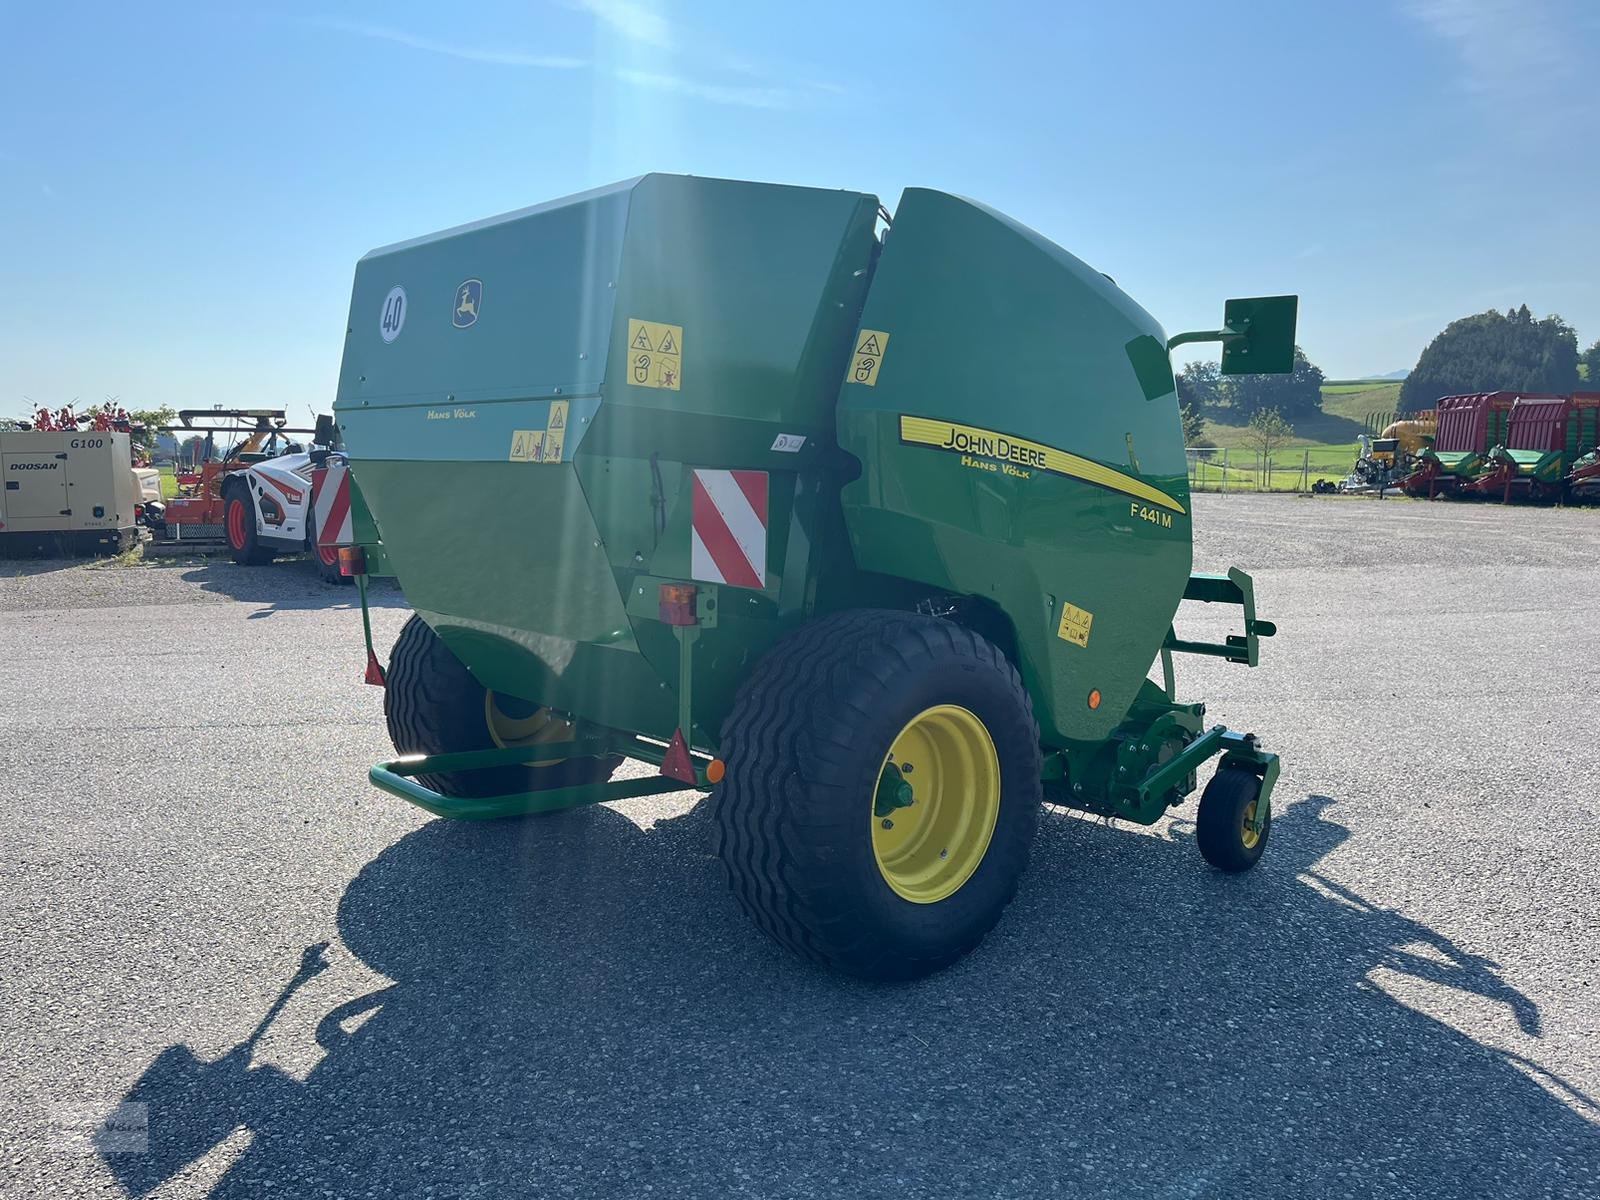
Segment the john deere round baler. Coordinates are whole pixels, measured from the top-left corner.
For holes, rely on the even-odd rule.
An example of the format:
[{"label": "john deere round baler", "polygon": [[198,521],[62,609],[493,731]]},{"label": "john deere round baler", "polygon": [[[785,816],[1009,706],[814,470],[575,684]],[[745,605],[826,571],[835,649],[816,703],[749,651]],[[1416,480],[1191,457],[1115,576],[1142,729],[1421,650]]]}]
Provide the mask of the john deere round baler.
[{"label": "john deere round baler", "polygon": [[[1266,846],[1277,761],[1251,736],[1204,724],[1204,705],[1175,699],[1171,654],[1202,653],[1253,666],[1272,625],[1256,618],[1247,574],[1191,575],[1191,508],[1169,348],[1183,341],[1220,340],[1228,373],[1290,369],[1295,298],[1230,301],[1223,329],[1172,337],[1106,277],[1030,230],[977,203],[930,190],[908,189],[892,218],[870,194],[654,175],[379,250],[358,263],[336,410],[353,476],[351,572],[397,575],[414,610],[383,671],[367,647],[399,758],[372,768],[375,785],[444,817],[498,818],[694,787],[712,791],[716,850],[738,901],[764,930],[801,953],[862,976],[907,977],[938,969],[972,948],[998,918],[1022,875],[1042,800],[1150,824],[1194,790],[1198,766],[1222,756],[1196,818],[1201,853],[1227,872],[1252,867]],[[1218,644],[1178,639],[1172,621],[1183,598],[1241,606],[1243,630]],[[658,770],[613,781],[624,758]],[[1166,686],[1146,678],[1159,657]]]}]

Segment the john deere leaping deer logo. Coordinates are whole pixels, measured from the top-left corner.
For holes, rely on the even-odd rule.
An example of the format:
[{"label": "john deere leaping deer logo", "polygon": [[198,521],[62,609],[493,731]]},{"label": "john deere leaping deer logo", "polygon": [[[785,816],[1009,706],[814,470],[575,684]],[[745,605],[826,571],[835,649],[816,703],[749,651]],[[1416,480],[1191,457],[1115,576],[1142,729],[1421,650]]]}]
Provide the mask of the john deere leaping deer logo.
[{"label": "john deere leaping deer logo", "polygon": [[465,328],[474,324],[478,318],[482,295],[483,281],[476,279],[469,279],[458,285],[455,294],[455,305],[453,315],[453,324],[458,328]]}]

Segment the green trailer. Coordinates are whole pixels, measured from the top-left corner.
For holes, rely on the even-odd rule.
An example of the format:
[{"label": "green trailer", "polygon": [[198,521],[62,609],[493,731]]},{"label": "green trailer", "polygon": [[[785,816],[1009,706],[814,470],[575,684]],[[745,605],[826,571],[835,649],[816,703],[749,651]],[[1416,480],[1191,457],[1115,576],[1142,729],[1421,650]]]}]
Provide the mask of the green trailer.
[{"label": "green trailer", "polygon": [[[369,679],[385,684],[385,714],[398,757],[371,769],[375,785],[442,817],[496,818],[691,788],[711,790],[715,849],[739,904],[777,941],[862,977],[911,978],[955,961],[991,928],[1017,888],[1043,801],[1149,825],[1195,791],[1200,766],[1221,756],[1196,816],[1200,852],[1226,872],[1250,868],[1266,848],[1278,761],[1251,735],[1206,723],[1204,704],[1177,699],[1172,656],[1192,652],[1254,667],[1272,623],[1257,617],[1249,575],[1191,573],[1191,510],[1169,349],[1185,341],[1220,340],[1225,372],[1289,370],[1296,299],[1230,300],[1222,329],[1170,337],[1108,278],[1037,234],[981,204],[931,190],[908,189],[892,217],[871,194],[653,175],[371,252],[357,265],[336,412],[355,483],[347,571],[396,576],[415,610],[382,668],[368,632]],[[1179,637],[1172,622],[1182,599],[1238,608],[1239,631],[1214,644]],[[613,778],[630,758],[654,769]]]}]

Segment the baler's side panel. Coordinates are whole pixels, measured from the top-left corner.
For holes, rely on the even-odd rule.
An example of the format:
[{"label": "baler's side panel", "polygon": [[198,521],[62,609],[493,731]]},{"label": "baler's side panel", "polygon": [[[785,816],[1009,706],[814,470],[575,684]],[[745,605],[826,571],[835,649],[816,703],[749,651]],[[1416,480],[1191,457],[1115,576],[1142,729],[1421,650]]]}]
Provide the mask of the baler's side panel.
[{"label": "baler's side panel", "polygon": [[[854,193],[666,176],[650,177],[374,252],[358,266],[337,413],[360,488],[408,600],[485,686],[569,711],[598,724],[666,736],[676,725],[677,642],[659,621],[631,619],[623,601],[637,575],[690,576],[690,483],[695,467],[764,472],[768,499],[765,586],[731,595],[696,646],[695,723],[713,739],[750,654],[799,619],[818,560],[813,536],[837,494],[819,481],[832,444],[832,410],[873,251],[876,198]],[[396,288],[406,292],[404,321],[392,319]]]},{"label": "baler's side panel", "polygon": [[912,189],[895,214],[861,320],[862,330],[887,334],[872,382],[846,377],[837,410],[840,446],[861,460],[865,473],[843,491],[844,514],[860,566],[993,601],[1016,629],[1020,663],[1046,742],[1103,739],[1127,712],[1165,635],[1187,582],[1192,559],[1186,464],[1170,368],[1147,397],[1129,354],[1129,343],[1166,345],[1160,325],[1103,276],[1037,234],[982,206],[949,195]]},{"label": "baler's side panel", "polygon": [[[624,707],[615,724],[647,729],[671,708],[638,652],[573,463],[599,406],[632,182],[372,252],[358,264],[336,412],[364,499],[382,536],[385,554],[409,601],[488,688],[579,711],[596,695]],[[397,288],[405,292],[404,320],[385,327]],[[471,280],[471,309],[461,314],[462,286]],[[558,432],[560,452],[545,456]]]},{"label": "baler's side panel", "polygon": [[[766,523],[763,588],[725,588],[716,627],[702,630],[696,649],[694,715],[701,745],[714,744],[738,683],[763,648],[802,619],[810,584],[819,573],[849,569],[848,547],[823,535],[830,518],[837,525],[836,484],[824,484],[823,472],[839,467],[832,450],[834,405],[875,247],[876,198],[859,193],[652,174],[640,180],[631,200],[601,404],[575,464],[620,590],[629,590],[637,576],[694,579],[691,524],[695,469],[733,469],[765,475]],[[641,654],[671,692],[678,686],[678,646],[669,628],[653,620],[634,620],[631,627]],[[665,736],[673,730],[670,722],[632,726]],[[662,339],[670,333],[676,354],[662,354]]]}]

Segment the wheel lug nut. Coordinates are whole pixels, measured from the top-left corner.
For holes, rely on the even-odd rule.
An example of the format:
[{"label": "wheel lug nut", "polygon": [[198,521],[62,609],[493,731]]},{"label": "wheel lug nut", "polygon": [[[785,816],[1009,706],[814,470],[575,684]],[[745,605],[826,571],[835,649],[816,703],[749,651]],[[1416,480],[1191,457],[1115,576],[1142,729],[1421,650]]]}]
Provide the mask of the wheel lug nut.
[{"label": "wheel lug nut", "polygon": [[882,821],[882,828],[885,830],[892,830],[894,826],[892,820],[888,818],[884,818]]},{"label": "wheel lug nut", "polygon": [[946,859],[948,856],[948,848],[944,849],[941,849],[939,857],[942,859]]}]

